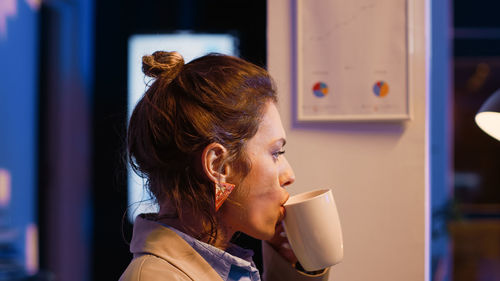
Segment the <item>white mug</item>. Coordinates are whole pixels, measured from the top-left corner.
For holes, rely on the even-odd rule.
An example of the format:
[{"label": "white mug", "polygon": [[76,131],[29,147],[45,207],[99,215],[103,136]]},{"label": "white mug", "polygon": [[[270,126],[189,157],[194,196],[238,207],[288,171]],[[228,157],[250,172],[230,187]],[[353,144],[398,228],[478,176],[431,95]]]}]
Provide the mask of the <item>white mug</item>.
[{"label": "white mug", "polygon": [[308,271],[313,271],[322,269],[336,264],[342,261],[343,257],[343,242],[340,222],[336,206],[331,189],[320,189],[292,196],[285,204],[286,215],[283,222],[286,233],[292,249],[297,257],[303,268]]}]

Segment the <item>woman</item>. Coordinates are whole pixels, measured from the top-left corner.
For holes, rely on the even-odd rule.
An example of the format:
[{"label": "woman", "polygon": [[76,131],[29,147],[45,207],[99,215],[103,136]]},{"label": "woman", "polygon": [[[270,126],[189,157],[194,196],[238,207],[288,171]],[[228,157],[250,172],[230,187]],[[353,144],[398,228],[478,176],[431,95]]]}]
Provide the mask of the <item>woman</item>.
[{"label": "woman", "polygon": [[137,217],[130,248],[134,258],[119,280],[260,280],[259,273],[252,260],[252,252],[231,244],[230,240],[237,231],[268,242],[263,242],[264,262],[264,280],[328,280],[328,269],[310,274],[294,268],[296,259],[286,242],[280,223],[285,215],[283,205],[290,196],[284,188],[294,181],[294,173],[284,156],[285,134],[276,106],[277,96],[271,77],[265,70],[239,58],[214,54],[204,56],[186,64],[179,52],[159,52],[143,57],[143,73],[155,79],[134,110],[129,123],[128,138],[129,160],[135,170],[147,180],[147,186],[160,206],[159,214],[144,214]]}]

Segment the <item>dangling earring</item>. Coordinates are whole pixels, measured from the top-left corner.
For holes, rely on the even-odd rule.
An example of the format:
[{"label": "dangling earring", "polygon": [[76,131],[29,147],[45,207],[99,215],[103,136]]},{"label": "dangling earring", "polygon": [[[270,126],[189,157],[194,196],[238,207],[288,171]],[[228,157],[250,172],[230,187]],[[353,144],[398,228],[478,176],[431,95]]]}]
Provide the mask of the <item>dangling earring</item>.
[{"label": "dangling earring", "polygon": [[228,183],[222,182],[218,182],[220,183],[215,184],[215,210],[218,211],[218,210],[226,199],[227,199],[229,195],[233,190],[235,186],[236,185]]}]

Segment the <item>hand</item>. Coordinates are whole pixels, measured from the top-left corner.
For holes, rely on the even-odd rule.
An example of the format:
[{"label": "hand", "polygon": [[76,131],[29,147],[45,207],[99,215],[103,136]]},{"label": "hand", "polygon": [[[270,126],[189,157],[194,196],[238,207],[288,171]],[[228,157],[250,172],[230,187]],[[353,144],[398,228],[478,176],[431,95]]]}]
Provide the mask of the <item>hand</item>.
[{"label": "hand", "polygon": [[281,223],[278,223],[275,230],[275,234],[271,239],[267,241],[280,255],[292,264],[295,264],[297,261],[297,259],[291,248],[285,232],[283,227]]}]

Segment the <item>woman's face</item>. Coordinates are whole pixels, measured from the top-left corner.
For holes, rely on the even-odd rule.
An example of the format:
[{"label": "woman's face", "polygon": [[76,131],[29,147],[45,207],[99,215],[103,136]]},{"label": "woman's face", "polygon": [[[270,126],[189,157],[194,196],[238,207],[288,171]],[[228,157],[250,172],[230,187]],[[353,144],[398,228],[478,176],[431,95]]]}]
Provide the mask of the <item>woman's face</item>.
[{"label": "woman's face", "polygon": [[257,134],[246,143],[246,153],[251,165],[249,173],[235,189],[230,197],[235,204],[228,203],[224,211],[225,221],[233,231],[240,231],[257,239],[268,240],[274,235],[276,224],[284,218],[284,205],[289,196],[285,186],[294,182],[294,173],[284,155],[285,134],[277,108],[273,102],[269,102],[266,106]]}]

